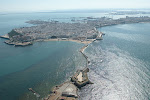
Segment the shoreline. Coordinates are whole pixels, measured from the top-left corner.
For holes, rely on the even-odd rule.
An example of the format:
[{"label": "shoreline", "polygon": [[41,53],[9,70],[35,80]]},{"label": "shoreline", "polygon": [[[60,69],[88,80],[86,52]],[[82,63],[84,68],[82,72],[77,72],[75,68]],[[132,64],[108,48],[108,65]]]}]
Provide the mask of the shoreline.
[{"label": "shoreline", "polygon": [[[81,70],[77,70],[73,76],[72,76],[70,81],[66,81],[60,84],[61,85],[55,85],[52,89],[51,87],[52,93],[48,94],[48,96],[44,97],[44,100],[51,100],[55,99],[54,100],[62,98],[65,98],[67,100],[79,100],[78,97],[79,99],[78,91],[80,88],[86,86],[88,84],[94,84],[88,79],[88,75],[87,74],[89,71],[88,65],[90,61],[88,61],[88,57],[84,54],[84,52],[89,45],[90,44],[95,41],[95,39],[91,41],[86,41],[82,42],[79,40],[62,40],[65,41],[70,41],[80,43],[84,43],[85,45],[80,49],[79,50],[79,51],[83,56],[86,60],[86,67]],[[44,40],[47,41],[58,41],[58,39],[50,39],[48,40]],[[68,84],[67,86],[65,85]],[[72,91],[69,90],[71,89]],[[65,96],[64,94],[65,92]]]},{"label": "shoreline", "polygon": [[85,44],[89,44],[93,42],[94,40],[95,42],[95,39],[91,39],[85,40],[84,41],[71,39],[65,39],[65,40],[58,38],[60,39],[49,39],[37,40],[30,42],[22,42],[24,43],[18,42],[11,42],[9,38],[4,38],[4,36],[0,36],[0,38],[7,39],[9,39],[3,42],[9,45],[19,46],[23,46],[22,47],[31,45],[36,42],[40,42],[45,41],[43,42],[52,41],[67,41],[79,43]]},{"label": "shoreline", "polygon": [[[9,44],[7,45],[11,45],[23,47],[31,45],[35,42],[40,42],[45,41],[43,42],[52,41],[66,41],[80,43],[85,44],[89,44],[93,42],[94,41],[96,40],[94,39],[89,39],[84,41],[78,40],[68,39],[64,40],[60,39],[46,39],[42,40],[36,40],[32,42],[22,42],[24,43],[18,42],[12,42],[9,40],[4,41],[4,43]],[[7,39],[9,39],[8,37]]]},{"label": "shoreline", "polygon": [[[94,40],[95,42],[95,39],[91,39],[83,41],[79,40],[68,39],[64,40],[60,39],[46,39],[42,41],[69,41],[78,43],[89,44],[93,42]],[[36,42],[40,41],[41,40],[36,40]]]},{"label": "shoreline", "polygon": [[0,37],[1,38],[6,39],[10,39],[9,38],[8,34],[6,34],[1,36]]},{"label": "shoreline", "polygon": [[[107,26],[110,26],[122,24],[143,23],[150,23],[150,17],[146,16],[138,17],[132,17],[126,16],[126,18],[113,19],[104,17],[99,18],[95,18],[94,20],[87,19],[86,23],[79,23],[81,22],[75,23],[63,23],[56,21],[49,22],[36,20],[31,20],[27,22],[31,24],[36,24],[37,22],[37,26],[33,27],[26,27],[15,29],[14,29],[10,32],[9,33],[2,36],[0,36],[0,38],[10,39],[6,43],[11,45],[22,46],[27,46],[28,44],[32,44],[32,42],[39,41],[69,41],[81,43],[86,44],[93,42],[95,38],[95,40],[102,40],[102,35],[104,35],[103,33],[96,29]],[[41,25],[46,25],[44,30],[42,27],[44,27]],[[29,42],[31,43],[26,43]],[[37,34],[38,32],[38,36]],[[42,24],[39,24],[40,23]],[[71,37],[73,38],[70,38]],[[90,39],[87,39],[88,38]]]}]

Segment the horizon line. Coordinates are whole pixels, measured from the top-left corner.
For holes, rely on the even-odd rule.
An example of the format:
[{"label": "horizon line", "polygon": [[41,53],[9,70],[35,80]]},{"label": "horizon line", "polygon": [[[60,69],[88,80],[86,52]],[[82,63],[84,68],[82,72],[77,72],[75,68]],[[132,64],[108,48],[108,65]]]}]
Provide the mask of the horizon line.
[{"label": "horizon line", "polygon": [[89,10],[90,10],[91,13],[92,10],[95,11],[99,12],[97,10],[102,11],[106,10],[104,11],[118,10],[150,10],[150,8],[85,8],[83,9],[59,9],[45,10],[39,10],[35,11],[37,10],[33,11],[27,11],[29,10],[25,11],[0,11],[0,13],[55,13],[59,12],[57,13],[62,12],[68,12],[69,14],[70,11],[75,12],[77,11],[82,12]]}]

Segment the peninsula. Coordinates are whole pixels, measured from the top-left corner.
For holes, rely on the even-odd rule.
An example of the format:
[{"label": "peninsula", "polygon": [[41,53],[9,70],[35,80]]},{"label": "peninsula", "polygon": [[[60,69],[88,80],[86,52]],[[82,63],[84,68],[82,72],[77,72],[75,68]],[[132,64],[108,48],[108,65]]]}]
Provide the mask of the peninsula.
[{"label": "peninsula", "polygon": [[98,28],[106,26],[121,24],[137,23],[144,22],[150,22],[150,17],[146,16],[136,17],[130,17],[126,16],[126,18],[114,19],[109,18],[105,17],[98,18],[88,17],[77,22],[75,21],[71,23],[60,22],[56,21],[45,21],[35,20],[27,21],[26,23],[34,24],[36,26],[27,27],[23,27],[14,29],[10,32],[7,34],[3,36],[0,37],[3,38],[7,38],[8,40],[4,42],[11,45],[19,46],[23,46],[30,45],[35,41],[76,41],[84,43],[91,42],[97,39],[97,40],[101,39],[102,35],[102,32],[100,32],[96,29]]}]

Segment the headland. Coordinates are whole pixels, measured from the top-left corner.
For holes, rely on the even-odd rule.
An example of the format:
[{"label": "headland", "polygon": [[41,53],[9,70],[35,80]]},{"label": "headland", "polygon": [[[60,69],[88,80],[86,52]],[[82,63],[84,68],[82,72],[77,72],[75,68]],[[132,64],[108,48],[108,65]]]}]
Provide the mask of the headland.
[{"label": "headland", "polygon": [[14,29],[10,32],[7,34],[3,36],[1,36],[1,38],[5,38],[10,39],[4,43],[6,43],[11,45],[20,46],[24,46],[31,45],[33,42],[38,41],[71,41],[83,43],[89,43],[95,40],[100,40],[102,39],[102,35],[103,33],[98,31],[97,28],[114,25],[121,24],[139,23],[146,22],[150,22],[150,17],[146,16],[136,17],[130,17],[126,16],[126,18],[115,19],[104,17],[98,18],[88,17],[84,19],[77,22],[68,23],[56,21],[45,21],[35,20],[27,21],[26,23],[34,24],[36,26],[27,27],[23,27]]}]

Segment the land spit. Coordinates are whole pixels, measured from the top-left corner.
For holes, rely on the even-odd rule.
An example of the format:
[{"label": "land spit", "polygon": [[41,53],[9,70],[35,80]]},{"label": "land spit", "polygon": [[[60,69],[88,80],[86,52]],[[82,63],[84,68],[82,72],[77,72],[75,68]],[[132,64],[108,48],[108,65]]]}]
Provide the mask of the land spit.
[{"label": "land spit", "polygon": [[32,44],[35,41],[46,41],[48,40],[53,41],[53,39],[57,39],[60,41],[66,40],[71,41],[75,41],[73,40],[83,43],[88,41],[92,41],[94,39],[101,40],[102,33],[96,29],[102,27],[107,26],[121,24],[137,23],[146,22],[150,22],[150,17],[146,16],[136,17],[129,17],[127,16],[126,18],[114,19],[104,17],[98,18],[87,17],[79,22],[69,23],[60,22],[56,21],[50,21],[52,22],[46,21],[33,20],[26,22],[28,23],[36,25],[37,26],[26,27],[18,28],[14,29],[6,35],[8,36],[1,36],[1,38],[5,38],[10,39],[6,42],[5,43],[13,45],[24,46]]},{"label": "land spit", "polygon": [[82,70],[77,70],[75,74],[72,76],[70,81],[66,82],[65,82],[62,84],[58,86],[55,86],[52,90],[51,94],[46,98],[43,100],[78,100],[79,98],[77,91],[82,87],[83,87],[88,84],[93,84],[88,78],[88,77],[87,73],[89,72],[88,63],[89,63],[88,58],[84,53],[83,53],[86,48],[87,48],[89,44],[86,45],[80,49],[80,51],[83,55],[85,58],[87,63],[85,68]]}]

